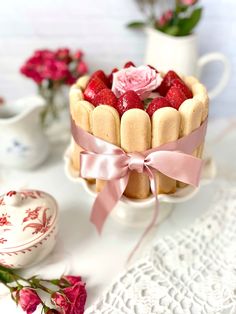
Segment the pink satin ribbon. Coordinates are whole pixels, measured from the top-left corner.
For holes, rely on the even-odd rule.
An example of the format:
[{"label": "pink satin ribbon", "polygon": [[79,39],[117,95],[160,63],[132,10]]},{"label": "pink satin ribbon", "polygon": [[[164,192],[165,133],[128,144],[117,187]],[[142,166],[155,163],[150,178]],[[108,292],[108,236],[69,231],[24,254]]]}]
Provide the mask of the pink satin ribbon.
[{"label": "pink satin ribbon", "polygon": [[[72,135],[76,143],[85,150],[80,155],[80,176],[83,178],[93,178],[107,180],[106,184],[103,189],[97,196],[92,208],[91,221],[96,227],[100,234],[106,219],[123,194],[128,183],[130,171],[135,170],[140,173],[144,173],[148,175],[151,185],[151,189],[156,199],[158,209],[158,201],[156,185],[156,172],[158,171],[174,179],[198,187],[203,161],[197,157],[191,156],[192,152],[204,141],[207,125],[207,120],[197,129],[188,135],[177,140],[140,153],[126,153],[119,147],[98,138],[85,131],[77,125],[71,117],[71,129]],[[146,234],[150,226],[154,224],[158,213],[155,211],[153,220],[145,233]]]}]

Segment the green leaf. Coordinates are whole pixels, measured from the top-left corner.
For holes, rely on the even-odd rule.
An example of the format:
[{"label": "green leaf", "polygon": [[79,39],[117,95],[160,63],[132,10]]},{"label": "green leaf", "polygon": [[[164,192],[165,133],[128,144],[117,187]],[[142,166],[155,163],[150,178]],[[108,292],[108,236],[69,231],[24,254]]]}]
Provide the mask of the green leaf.
[{"label": "green leaf", "polygon": [[135,21],[128,23],[127,26],[129,28],[135,29],[139,29],[145,27],[146,25],[146,23],[141,21]]},{"label": "green leaf", "polygon": [[170,26],[165,29],[164,32],[169,35],[173,36],[177,36],[179,32],[179,27],[175,25],[171,26]]},{"label": "green leaf", "polygon": [[196,26],[200,20],[202,15],[202,8],[196,8],[192,13],[189,18],[184,18],[180,19],[178,24],[179,26],[179,31],[178,36],[184,36],[189,35]]},{"label": "green leaf", "polygon": [[54,280],[50,280],[50,283],[54,285],[59,286],[61,280],[57,279],[52,279]]},{"label": "green leaf", "polygon": [[0,266],[0,282],[5,283],[5,284],[10,283],[15,281],[15,277],[13,272],[9,269],[2,266]]}]

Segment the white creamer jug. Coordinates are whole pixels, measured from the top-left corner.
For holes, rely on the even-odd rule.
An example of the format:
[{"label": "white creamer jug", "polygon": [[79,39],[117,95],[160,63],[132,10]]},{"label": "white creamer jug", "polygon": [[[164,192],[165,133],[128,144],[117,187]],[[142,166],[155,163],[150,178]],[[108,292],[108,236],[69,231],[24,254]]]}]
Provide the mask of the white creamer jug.
[{"label": "white creamer jug", "polygon": [[44,99],[38,96],[34,96],[32,97],[24,98],[14,102],[0,106],[0,166],[7,166],[12,168],[25,169],[34,168],[44,161],[48,155],[49,147],[48,139],[44,133],[40,121],[40,113],[45,105]]}]

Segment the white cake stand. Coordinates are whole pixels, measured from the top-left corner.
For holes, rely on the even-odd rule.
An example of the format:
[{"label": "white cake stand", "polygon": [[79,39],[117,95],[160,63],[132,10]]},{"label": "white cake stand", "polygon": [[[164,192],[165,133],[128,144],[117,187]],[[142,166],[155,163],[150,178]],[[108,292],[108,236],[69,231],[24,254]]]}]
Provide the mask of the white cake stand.
[{"label": "white cake stand", "polygon": [[[121,199],[112,211],[110,216],[120,223],[134,227],[144,227],[151,221],[153,214],[155,203],[155,197],[152,195],[146,199],[142,200],[130,199],[124,196]],[[169,195],[163,194],[158,195],[159,203],[159,213],[156,224],[158,225],[167,218],[173,209],[175,204],[184,202],[192,198],[199,190],[199,188],[195,188],[191,186],[187,186],[184,188],[180,188],[174,193]],[[73,182],[82,185],[87,193],[95,199],[97,194],[95,190],[95,184],[91,184],[86,180],[79,177],[79,173],[71,166],[70,155],[71,148],[68,147],[64,155],[66,176]],[[204,158],[205,162],[200,185],[204,185],[210,183],[214,178],[216,174],[216,167],[212,158]]]}]

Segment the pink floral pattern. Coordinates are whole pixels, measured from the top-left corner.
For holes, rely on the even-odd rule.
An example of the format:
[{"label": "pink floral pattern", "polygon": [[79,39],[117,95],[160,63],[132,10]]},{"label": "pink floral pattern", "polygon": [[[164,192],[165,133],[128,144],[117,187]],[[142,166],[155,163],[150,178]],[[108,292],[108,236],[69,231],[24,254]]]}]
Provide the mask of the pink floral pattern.
[{"label": "pink floral pattern", "polygon": [[10,226],[12,225],[10,221],[7,219],[11,217],[5,213],[6,214],[2,214],[2,216],[0,218],[0,227],[5,226]]},{"label": "pink floral pattern", "polygon": [[[22,200],[29,198],[33,199],[37,199],[38,198],[43,197],[41,192],[39,191],[21,191],[19,192],[22,198]],[[9,191],[9,192],[5,194],[10,197],[11,197],[17,194],[17,192],[15,191]],[[2,206],[6,205],[4,201],[4,197],[1,197],[0,200],[0,206]]]},{"label": "pink floral pattern", "polygon": [[1,199],[0,197],[0,206],[6,205],[5,204],[3,196]]},{"label": "pink floral pattern", "polygon": [[[39,217],[30,220],[36,220],[37,218],[37,222],[33,222],[26,225],[23,229],[24,232],[27,228],[32,228],[35,230],[31,233],[33,234],[37,234],[40,233],[44,234],[45,233],[50,229],[51,225],[51,220],[52,216],[47,217],[47,214],[48,208],[41,209],[43,208],[39,207],[38,208],[39,210],[43,212],[41,220]],[[36,214],[34,214],[33,216],[34,218]],[[27,216],[26,218],[28,218]]]},{"label": "pink floral pattern", "polygon": [[40,191],[20,191],[20,193],[22,197],[22,199],[30,198],[35,199],[42,197],[42,195]]},{"label": "pink floral pattern", "polygon": [[5,194],[10,197],[11,197],[17,194],[17,192],[15,191],[9,191],[9,192]]},{"label": "pink floral pattern", "polygon": [[26,213],[29,215],[23,219],[23,223],[28,221],[30,220],[34,220],[38,218],[40,210],[41,210],[41,207],[37,207],[33,210],[30,209],[26,210]]},{"label": "pink floral pattern", "polygon": [[7,242],[7,239],[3,238],[0,238],[0,244],[5,244],[3,243]]}]

